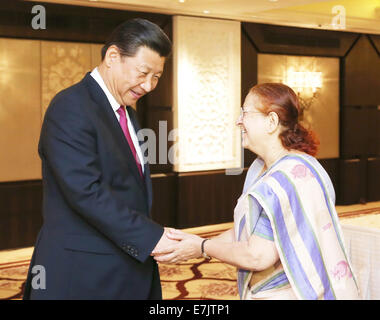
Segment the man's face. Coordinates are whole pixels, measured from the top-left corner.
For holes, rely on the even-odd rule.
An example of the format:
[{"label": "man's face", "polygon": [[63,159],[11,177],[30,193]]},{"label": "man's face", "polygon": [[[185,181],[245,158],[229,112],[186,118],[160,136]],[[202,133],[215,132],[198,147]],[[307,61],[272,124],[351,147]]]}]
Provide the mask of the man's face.
[{"label": "man's face", "polygon": [[144,46],[141,46],[134,57],[123,57],[119,54],[117,54],[111,65],[111,80],[112,93],[120,105],[134,105],[138,99],[154,89],[157,85],[159,79],[162,75],[165,61],[165,57],[161,57],[158,53]]}]

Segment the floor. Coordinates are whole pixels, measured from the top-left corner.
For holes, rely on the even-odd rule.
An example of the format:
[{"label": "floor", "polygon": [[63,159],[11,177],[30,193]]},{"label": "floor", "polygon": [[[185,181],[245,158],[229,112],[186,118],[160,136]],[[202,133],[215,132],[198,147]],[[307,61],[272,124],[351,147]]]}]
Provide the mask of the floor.
[{"label": "floor", "polygon": [[[194,259],[178,265],[160,265],[160,272],[164,299],[238,299],[236,284],[236,269],[217,260],[213,259],[209,262],[203,259]],[[33,247],[0,251],[0,300],[19,299],[22,297],[22,290],[29,264],[29,261],[33,251]],[[342,223],[369,227],[380,228],[380,201],[370,203],[336,207],[337,211]],[[228,223],[185,229],[184,231],[197,234],[206,237],[212,237],[232,227],[233,223]]]}]

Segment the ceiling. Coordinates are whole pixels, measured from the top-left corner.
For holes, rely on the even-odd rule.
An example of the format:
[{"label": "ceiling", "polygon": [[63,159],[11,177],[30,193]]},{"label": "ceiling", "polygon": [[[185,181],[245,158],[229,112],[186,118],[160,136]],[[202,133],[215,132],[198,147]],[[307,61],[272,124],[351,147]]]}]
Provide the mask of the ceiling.
[{"label": "ceiling", "polygon": [[[332,30],[338,30],[363,33],[380,34],[380,0],[336,0],[332,1],[304,0],[43,0],[39,2],[45,2],[66,4],[99,7],[135,11],[141,11],[158,13],[199,16],[214,18],[232,19],[233,20],[291,26]],[[338,14],[343,12],[342,8],[345,12],[345,21],[337,18]],[[339,8],[340,12],[334,11],[334,7]],[[336,29],[341,26],[345,28]]]}]

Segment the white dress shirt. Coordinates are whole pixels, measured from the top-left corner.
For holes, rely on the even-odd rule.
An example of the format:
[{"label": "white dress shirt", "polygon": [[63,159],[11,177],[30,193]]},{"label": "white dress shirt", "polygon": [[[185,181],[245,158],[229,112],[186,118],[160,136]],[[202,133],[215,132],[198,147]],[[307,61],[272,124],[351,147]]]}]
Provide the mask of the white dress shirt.
[{"label": "white dress shirt", "polygon": [[[120,105],[113,96],[108,89],[103,80],[97,68],[97,66],[91,73],[91,75],[99,85],[102,89],[107,97],[110,104],[119,123],[119,121],[120,117],[117,111],[119,109]],[[142,164],[142,170],[144,174],[144,161],[142,155],[142,153],[136,133],[129,117],[129,115],[127,111],[126,110],[126,114],[128,129],[134,145],[141,164]],[[125,109],[125,106],[122,107]]]}]

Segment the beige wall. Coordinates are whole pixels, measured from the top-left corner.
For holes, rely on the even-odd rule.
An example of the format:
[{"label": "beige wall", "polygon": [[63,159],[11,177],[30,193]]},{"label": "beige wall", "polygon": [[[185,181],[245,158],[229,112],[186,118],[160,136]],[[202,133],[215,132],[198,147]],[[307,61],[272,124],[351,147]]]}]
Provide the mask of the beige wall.
[{"label": "beige wall", "polygon": [[[103,45],[78,43],[0,38],[0,182],[39,179],[41,178],[41,166],[37,150],[41,125],[44,113],[50,101],[57,92],[81,80],[85,73],[92,70],[100,61],[100,50]],[[334,158],[339,156],[339,61],[335,58],[301,57],[278,55],[259,54],[258,63],[258,82],[279,81],[283,78],[284,68],[289,65],[311,65],[320,69],[323,73],[323,85],[319,97],[306,117],[311,121],[313,127],[317,132],[321,141],[321,146],[318,158]]]},{"label": "beige wall", "polygon": [[102,45],[62,42],[30,40],[0,38],[0,176],[0,182],[39,179],[41,178],[41,166],[37,149],[40,130],[44,113],[50,101],[57,92],[81,80],[85,74],[100,62],[100,49]]},{"label": "beige wall", "polygon": [[304,116],[305,124],[316,132],[320,141],[320,146],[317,158],[322,159],[335,158],[339,157],[339,58],[299,56],[268,54],[258,54],[258,83],[273,82],[280,82],[285,83],[284,78],[286,73],[289,68],[302,72],[309,71],[322,73],[322,86],[317,92],[317,96],[313,100],[309,110],[305,111]]}]

